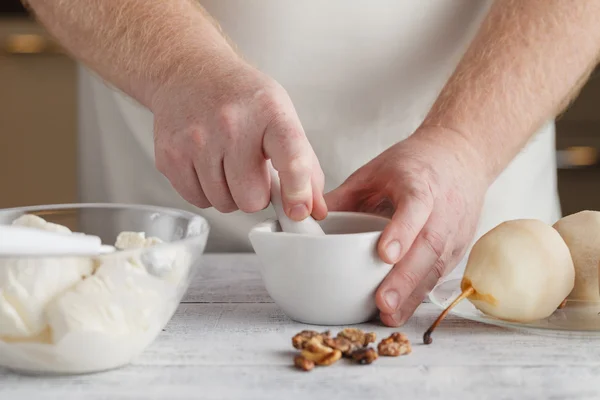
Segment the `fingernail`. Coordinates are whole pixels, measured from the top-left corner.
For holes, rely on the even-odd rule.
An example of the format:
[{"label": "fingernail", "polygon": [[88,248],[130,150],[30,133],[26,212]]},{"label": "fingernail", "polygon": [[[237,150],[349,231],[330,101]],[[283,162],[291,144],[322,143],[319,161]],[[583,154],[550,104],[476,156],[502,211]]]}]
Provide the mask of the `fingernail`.
[{"label": "fingernail", "polygon": [[305,219],[308,215],[308,208],[303,204],[297,204],[299,205],[294,205],[290,210],[290,218],[294,220],[299,221]]},{"label": "fingernail", "polygon": [[394,263],[398,261],[400,257],[401,251],[401,247],[399,242],[395,240],[388,244],[385,251],[388,258],[390,260]]},{"label": "fingernail", "polygon": [[403,316],[401,312],[398,312],[394,314],[392,318],[396,322],[397,326],[399,326],[403,325],[406,321],[403,320]]},{"label": "fingernail", "polygon": [[384,298],[386,305],[391,309],[389,310],[394,311],[398,308],[399,298],[399,294],[394,290],[389,290],[384,294]]}]

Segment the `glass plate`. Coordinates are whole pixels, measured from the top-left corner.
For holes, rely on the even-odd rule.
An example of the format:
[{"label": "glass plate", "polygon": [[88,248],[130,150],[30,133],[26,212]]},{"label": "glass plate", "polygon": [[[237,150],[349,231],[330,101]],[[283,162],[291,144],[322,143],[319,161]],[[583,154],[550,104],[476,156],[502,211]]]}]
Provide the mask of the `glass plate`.
[{"label": "glass plate", "polygon": [[[449,313],[465,319],[535,334],[555,336],[600,337],[600,303],[569,300],[563,309],[558,310],[548,318],[526,323],[511,322],[498,319],[484,314],[478,310],[467,300],[463,300]],[[435,287],[429,294],[430,301],[437,306],[444,310],[460,293],[460,279],[453,279],[442,283]]]}]

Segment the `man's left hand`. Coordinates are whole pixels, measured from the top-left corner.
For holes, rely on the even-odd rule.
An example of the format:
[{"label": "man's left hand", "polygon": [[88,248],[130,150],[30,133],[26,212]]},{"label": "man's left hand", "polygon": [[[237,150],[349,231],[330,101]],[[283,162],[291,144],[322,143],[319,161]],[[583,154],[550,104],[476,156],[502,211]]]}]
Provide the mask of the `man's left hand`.
[{"label": "man's left hand", "polygon": [[375,213],[391,217],[391,221],[383,232],[378,244],[378,251],[382,260],[395,266],[380,286],[375,296],[383,324],[391,326],[401,325],[410,317],[439,279],[451,271],[463,257],[472,241],[480,215],[484,197],[490,182],[484,175],[485,169],[480,158],[463,138],[455,132],[435,127],[421,128],[407,139],[393,146],[354,173],[339,187],[325,196],[330,211],[355,211]]}]

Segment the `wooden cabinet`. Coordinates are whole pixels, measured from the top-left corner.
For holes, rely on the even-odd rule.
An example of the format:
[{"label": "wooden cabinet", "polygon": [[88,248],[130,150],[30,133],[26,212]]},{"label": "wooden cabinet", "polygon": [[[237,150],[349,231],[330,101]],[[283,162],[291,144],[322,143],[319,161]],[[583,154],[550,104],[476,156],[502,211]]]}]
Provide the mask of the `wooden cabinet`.
[{"label": "wooden cabinet", "polygon": [[71,202],[77,201],[76,67],[74,62],[66,56],[55,52],[47,35],[39,26],[28,19],[11,18],[0,21],[0,207]]},{"label": "wooden cabinet", "polygon": [[557,121],[557,145],[559,166],[558,175],[558,184],[563,214],[568,215],[585,209],[600,210],[600,67],[592,76],[571,106]]}]

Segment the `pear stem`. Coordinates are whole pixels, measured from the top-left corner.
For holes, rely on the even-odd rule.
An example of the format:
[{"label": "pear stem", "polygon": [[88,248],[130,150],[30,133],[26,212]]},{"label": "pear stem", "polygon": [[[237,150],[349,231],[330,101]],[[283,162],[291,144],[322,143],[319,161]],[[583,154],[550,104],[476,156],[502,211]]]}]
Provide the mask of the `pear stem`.
[{"label": "pear stem", "polygon": [[559,310],[565,307],[567,303],[567,299],[566,297],[560,305],[559,305],[557,309],[559,309]]},{"label": "pear stem", "polygon": [[447,315],[451,309],[455,307],[458,303],[471,295],[475,293],[475,289],[471,286],[467,286],[462,292],[438,317],[431,326],[425,333],[423,336],[423,342],[427,345],[431,344],[432,340],[431,335],[440,323]]}]

